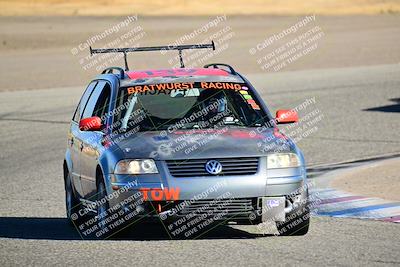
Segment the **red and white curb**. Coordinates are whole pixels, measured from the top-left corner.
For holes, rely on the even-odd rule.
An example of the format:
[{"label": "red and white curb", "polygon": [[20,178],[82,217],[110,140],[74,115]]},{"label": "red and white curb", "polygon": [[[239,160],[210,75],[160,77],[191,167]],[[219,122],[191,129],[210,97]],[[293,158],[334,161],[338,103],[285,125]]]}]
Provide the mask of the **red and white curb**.
[{"label": "red and white curb", "polygon": [[327,187],[326,189],[315,189],[311,191],[311,196],[313,207],[313,213],[320,216],[342,217],[353,218],[370,219],[391,222],[400,223],[400,202],[389,201],[379,198],[375,198],[357,195]]}]

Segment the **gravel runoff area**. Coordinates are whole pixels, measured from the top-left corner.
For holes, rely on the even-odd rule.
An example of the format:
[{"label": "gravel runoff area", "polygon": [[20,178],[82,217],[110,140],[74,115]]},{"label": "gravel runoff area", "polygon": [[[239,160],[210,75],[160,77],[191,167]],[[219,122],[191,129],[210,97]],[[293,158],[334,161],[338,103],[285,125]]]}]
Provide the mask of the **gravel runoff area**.
[{"label": "gravel runoff area", "polygon": [[349,192],[366,196],[377,197],[389,200],[400,201],[400,161],[399,157],[394,159],[386,160],[372,163],[343,172],[342,174],[335,177],[330,184],[333,187]]}]

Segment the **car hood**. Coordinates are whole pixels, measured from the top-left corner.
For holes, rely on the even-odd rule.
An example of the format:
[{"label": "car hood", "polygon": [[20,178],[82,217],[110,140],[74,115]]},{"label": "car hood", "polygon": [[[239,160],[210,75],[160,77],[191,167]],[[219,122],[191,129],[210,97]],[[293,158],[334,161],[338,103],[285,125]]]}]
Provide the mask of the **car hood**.
[{"label": "car hood", "polygon": [[163,131],[140,132],[126,138],[116,137],[120,140],[117,144],[124,153],[125,158],[153,158],[157,160],[172,160],[196,158],[213,158],[236,157],[252,157],[265,155],[269,152],[278,151],[282,152],[294,150],[294,144],[276,129],[268,128],[262,130],[255,128],[224,128],[226,129],[181,130],[170,133]]}]

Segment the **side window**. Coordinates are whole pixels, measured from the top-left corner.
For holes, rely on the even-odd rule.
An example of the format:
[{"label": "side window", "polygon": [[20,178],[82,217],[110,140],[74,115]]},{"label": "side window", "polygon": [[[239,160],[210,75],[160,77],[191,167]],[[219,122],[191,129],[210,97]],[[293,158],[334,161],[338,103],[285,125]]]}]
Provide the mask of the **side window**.
[{"label": "side window", "polygon": [[104,81],[100,81],[97,85],[89,99],[83,113],[82,118],[86,118],[94,116],[102,117],[108,110],[108,105],[109,105],[111,89],[109,85],[109,84]]},{"label": "side window", "polygon": [[94,110],[94,114],[93,112],[92,116],[96,116],[101,118],[102,120],[102,125],[105,125],[106,121],[106,119],[105,114],[108,112],[109,108],[111,93],[111,89],[109,84],[107,83],[106,83],[102,92],[96,104]]},{"label": "side window", "polygon": [[[128,102],[128,97],[127,90],[121,90],[120,88],[118,98],[116,99],[116,103],[115,107],[117,108],[118,107],[118,112],[114,112],[114,125],[117,121],[118,122],[123,119],[126,113],[127,109],[128,108],[125,108],[119,109],[119,107],[123,107],[124,105],[124,103]],[[118,127],[117,125],[116,127]]]},{"label": "side window", "polygon": [[75,122],[79,122],[81,116],[80,116],[88,100],[88,99],[93,91],[93,88],[96,86],[97,82],[98,81],[94,81],[89,84],[81,98],[81,99],[76,109],[73,117],[73,121]]}]

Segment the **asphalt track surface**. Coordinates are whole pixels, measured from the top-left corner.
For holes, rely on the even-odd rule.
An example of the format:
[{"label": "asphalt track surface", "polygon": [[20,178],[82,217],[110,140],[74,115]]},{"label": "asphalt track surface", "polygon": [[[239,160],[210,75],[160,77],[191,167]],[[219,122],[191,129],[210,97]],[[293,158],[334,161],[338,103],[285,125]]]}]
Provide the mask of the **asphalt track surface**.
[{"label": "asphalt track surface", "polygon": [[[66,224],[64,204],[64,191],[62,177],[62,161],[65,149],[68,124],[84,86],[78,87],[8,92],[0,93],[0,176],[1,180],[0,195],[0,265],[80,265],[175,265],[293,265],[400,265],[400,224],[352,219],[343,219],[324,217],[313,217],[309,234],[303,237],[278,237],[268,234],[258,234],[252,226],[234,228],[226,226],[219,227],[195,240],[170,240],[161,226],[157,225],[136,227],[111,240],[99,241],[82,241],[74,230]],[[290,108],[300,104],[307,99],[315,97],[315,103],[299,113],[303,116],[313,109],[318,109],[325,116],[316,124],[318,130],[298,141],[305,154],[309,166],[333,163],[390,154],[400,153],[400,120],[398,120],[400,95],[400,65],[382,65],[376,66],[290,72],[271,74],[247,75],[258,89],[273,112],[279,108]]]}]

